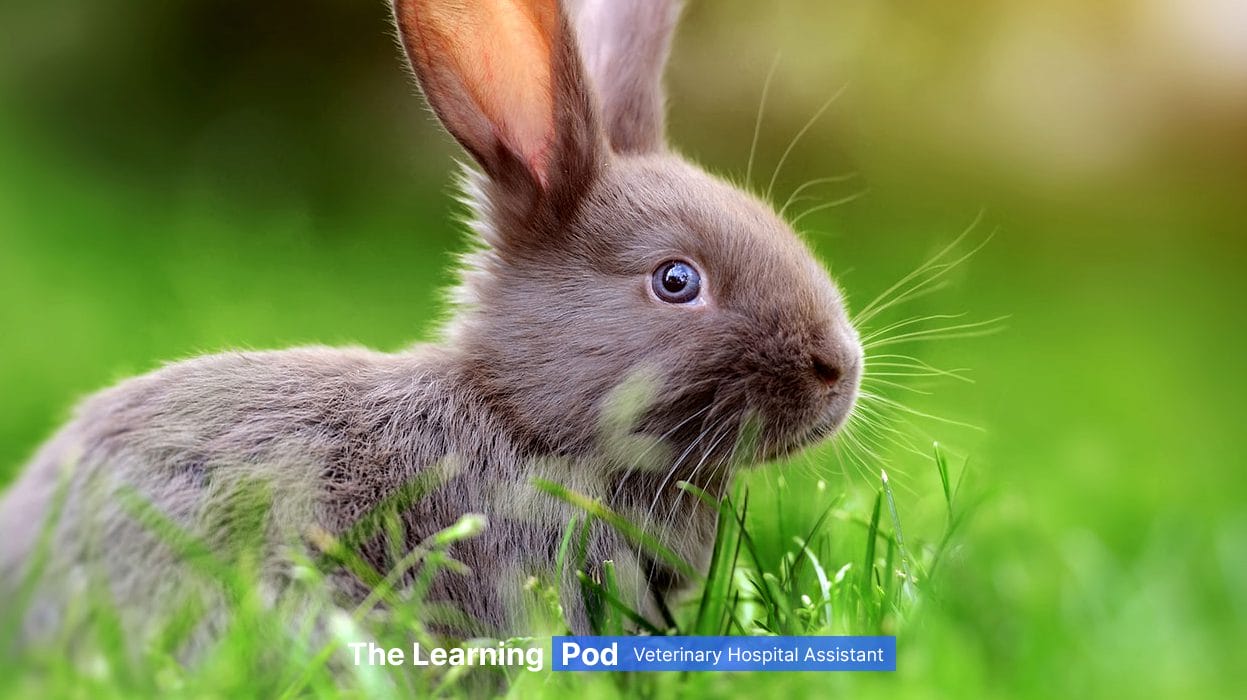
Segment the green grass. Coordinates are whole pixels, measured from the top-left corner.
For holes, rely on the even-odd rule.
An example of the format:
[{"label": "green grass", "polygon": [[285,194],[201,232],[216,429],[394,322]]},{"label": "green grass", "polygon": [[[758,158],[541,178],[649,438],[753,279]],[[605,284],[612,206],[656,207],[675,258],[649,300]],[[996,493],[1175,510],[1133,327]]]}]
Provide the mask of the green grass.
[{"label": "green grass", "polygon": [[[597,633],[734,635],[901,634],[936,588],[926,577],[947,549],[956,546],[950,531],[965,513],[951,492],[946,499],[948,531],[921,541],[911,567],[890,485],[885,477],[873,491],[873,507],[861,511],[846,506],[849,496],[818,482],[818,512],[785,519],[783,529],[774,530],[774,514],[788,487],[742,478],[731,496],[719,501],[688,483],[678,485],[720,513],[712,561],[704,575],[603,504],[553,482],[537,481],[531,486],[577,507],[581,514],[570,520],[552,579],[528,581],[534,637],[499,640],[440,638],[429,629],[430,623],[454,621],[462,613],[424,598],[432,575],[475,576],[453,557],[455,544],[489,527],[484,517],[471,514],[408,551],[391,551],[389,570],[374,570],[355,553],[354,546],[384,533],[403,541],[398,511],[411,506],[432,485],[421,482],[392,496],[339,537],[315,531],[308,538],[317,550],[296,558],[290,591],[278,603],[266,603],[258,578],[259,539],[269,504],[263,484],[240,484],[230,511],[237,530],[227,551],[217,551],[176,525],[131,490],[117,494],[127,510],[185,562],[190,575],[204,581],[229,610],[224,631],[188,661],[187,644],[210,611],[192,595],[186,607],[159,620],[159,631],[140,648],[124,637],[121,612],[100,592],[72,610],[63,635],[51,642],[6,653],[0,666],[0,692],[13,697],[473,697],[481,694],[556,697],[572,692],[669,696],[713,694],[714,683],[698,674],[552,674],[547,656],[543,671],[486,668],[427,671],[415,667],[354,665],[349,643],[373,641],[383,646],[408,648],[414,640],[426,645],[549,646],[549,634],[569,633],[560,611],[558,586],[565,566],[575,569]],[[667,624],[654,625],[621,601],[609,561],[596,581],[584,572],[602,562],[587,562],[576,542],[597,526],[613,527],[651,554],[696,578],[696,591],[671,607]],[[344,609],[333,604],[326,577],[341,566],[372,586],[372,593],[356,607]],[[5,610],[4,628],[12,631],[23,611],[20,603]],[[947,461],[937,449],[926,466],[947,473]],[[884,501],[891,518],[880,518]]]}]

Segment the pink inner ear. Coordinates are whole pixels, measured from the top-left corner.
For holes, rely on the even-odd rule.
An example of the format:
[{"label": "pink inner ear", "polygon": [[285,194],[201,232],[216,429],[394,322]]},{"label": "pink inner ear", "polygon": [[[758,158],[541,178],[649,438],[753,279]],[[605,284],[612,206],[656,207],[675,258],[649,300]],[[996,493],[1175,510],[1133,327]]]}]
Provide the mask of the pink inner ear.
[{"label": "pink inner ear", "polygon": [[[554,87],[552,42],[559,25],[558,7],[553,0],[491,0],[487,2],[423,2],[427,12],[418,22],[419,32],[428,32],[449,55],[441,57],[461,80],[476,108],[492,127],[496,137],[528,166],[543,188],[548,184],[550,151],[554,140]],[[437,61],[439,57],[429,55],[428,60]]]}]

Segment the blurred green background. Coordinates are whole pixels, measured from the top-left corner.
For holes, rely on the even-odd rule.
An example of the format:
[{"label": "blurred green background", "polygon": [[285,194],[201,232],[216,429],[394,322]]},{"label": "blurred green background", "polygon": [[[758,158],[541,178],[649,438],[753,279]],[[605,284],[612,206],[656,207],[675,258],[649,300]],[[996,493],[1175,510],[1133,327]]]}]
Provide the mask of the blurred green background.
[{"label": "blurred green background", "polygon": [[[800,223],[859,308],[963,230],[983,207],[995,238],[955,275],[952,287],[913,304],[904,313],[969,313],[970,320],[1010,315],[1005,333],[917,346],[908,351],[944,367],[971,367],[976,385],[936,384],[915,406],[986,427],[985,433],[918,426],[970,458],[972,482],[985,494],[937,601],[927,604],[905,633],[897,676],[806,675],[802,688],[910,696],[1228,697],[1240,686],[1247,658],[1247,458],[1243,437],[1242,305],[1247,293],[1247,5],[1240,0],[1015,0],[778,0],[694,0],[687,9],[668,75],[672,139],[689,157],[739,181],[744,176],[763,82],[778,56],[753,170],[760,190],[793,137],[835,92],[844,92],[790,154],[774,188],[779,201],[809,179],[855,172],[856,178],[806,190],[830,200],[861,193],[857,200],[812,214]],[[399,61],[385,4],[377,1],[103,0],[8,1],[0,14],[0,381],[0,484],[6,482],[84,394],[169,360],[226,348],[355,343],[394,350],[430,334],[442,307],[439,294],[463,240],[448,193],[454,149],[428,116]],[[940,498],[934,468],[909,457],[898,497],[918,530],[936,521]]]}]

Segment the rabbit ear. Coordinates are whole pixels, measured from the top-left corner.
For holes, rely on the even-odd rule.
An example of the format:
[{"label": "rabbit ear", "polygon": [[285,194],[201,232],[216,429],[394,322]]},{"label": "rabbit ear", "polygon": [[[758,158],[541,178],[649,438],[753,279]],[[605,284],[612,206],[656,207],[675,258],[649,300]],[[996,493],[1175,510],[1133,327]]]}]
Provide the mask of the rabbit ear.
[{"label": "rabbit ear", "polygon": [[662,74],[682,3],[677,0],[574,0],[572,11],[586,71],[601,98],[603,124],[613,149],[619,153],[644,153],[657,151],[664,146],[664,96]]},{"label": "rabbit ear", "polygon": [[394,0],[394,9],[401,40],[430,105],[449,131],[470,153],[492,179],[510,187],[519,186],[537,196],[581,182],[598,160],[601,137],[571,33],[556,0]]}]

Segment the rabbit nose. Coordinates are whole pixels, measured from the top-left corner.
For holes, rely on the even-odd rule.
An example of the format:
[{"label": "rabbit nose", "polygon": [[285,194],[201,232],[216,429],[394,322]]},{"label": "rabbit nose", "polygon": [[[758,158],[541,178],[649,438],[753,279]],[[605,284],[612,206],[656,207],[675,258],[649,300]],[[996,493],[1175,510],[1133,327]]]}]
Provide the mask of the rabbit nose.
[{"label": "rabbit nose", "polygon": [[834,386],[840,379],[843,373],[840,364],[832,354],[816,353],[812,357],[812,363],[813,371],[821,381],[829,387]]}]

